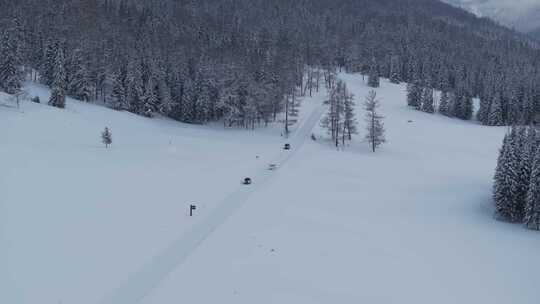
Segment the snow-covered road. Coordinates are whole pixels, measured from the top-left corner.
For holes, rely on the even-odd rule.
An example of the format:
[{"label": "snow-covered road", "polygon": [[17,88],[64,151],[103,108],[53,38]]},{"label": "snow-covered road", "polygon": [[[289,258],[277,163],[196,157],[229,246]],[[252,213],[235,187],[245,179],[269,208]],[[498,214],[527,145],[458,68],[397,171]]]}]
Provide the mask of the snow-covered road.
[{"label": "snow-covered road", "polygon": [[[217,206],[204,220],[200,221],[163,251],[154,257],[137,272],[126,280],[124,284],[108,293],[102,300],[101,304],[131,304],[139,302],[158,285],[164,278],[187,258],[200,244],[232,215],[247,202],[249,197],[256,191],[270,182],[272,178],[279,174],[279,171],[269,171],[266,163],[263,167],[259,167],[249,175],[255,184],[248,186],[240,185],[237,189],[226,197]],[[320,104],[313,108],[310,114],[300,122],[300,127],[294,132],[292,137],[287,142],[291,144],[292,150],[280,152],[271,163],[276,164],[280,167],[284,166],[296,153],[310,136],[312,131],[320,120],[324,109],[324,105]]]}]

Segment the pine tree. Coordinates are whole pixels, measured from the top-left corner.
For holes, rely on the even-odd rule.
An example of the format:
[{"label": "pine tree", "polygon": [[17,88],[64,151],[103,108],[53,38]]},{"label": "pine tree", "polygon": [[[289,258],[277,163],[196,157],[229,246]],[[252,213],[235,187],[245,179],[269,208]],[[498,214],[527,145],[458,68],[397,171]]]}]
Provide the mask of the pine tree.
[{"label": "pine tree", "polygon": [[511,139],[510,134],[506,134],[504,138],[502,147],[499,154],[497,165],[494,178],[493,194],[493,198],[498,216],[504,219],[511,217],[506,210],[510,204],[508,195],[510,192],[510,181],[513,176],[508,175],[511,173],[509,164],[510,144]]},{"label": "pine tree", "polygon": [[144,94],[142,97],[142,102],[143,106],[142,110],[142,114],[147,117],[151,117],[153,116],[158,103],[158,99],[157,95],[155,91],[154,81],[151,79],[147,82],[147,84],[145,88]]},{"label": "pine tree", "polygon": [[102,141],[106,148],[108,148],[112,143],[112,134],[109,129],[110,128],[106,127],[105,128],[101,135]]},{"label": "pine tree", "polygon": [[66,68],[68,76],[68,94],[80,100],[85,101],[90,101],[92,97],[92,85],[90,79],[89,72],[84,62],[84,58],[81,49],[76,49],[73,53],[69,61],[69,68]]},{"label": "pine tree", "polygon": [[534,158],[530,180],[529,189],[527,193],[526,200],[524,223],[527,228],[535,230],[540,230],[540,148],[534,152]]},{"label": "pine tree", "polygon": [[422,96],[422,104],[421,109],[423,112],[430,113],[434,113],[435,111],[434,101],[433,94],[433,89],[429,88],[425,88],[423,91]]},{"label": "pine tree", "polygon": [[495,174],[494,193],[494,200],[497,213],[500,219],[512,222],[518,222],[522,220],[521,216],[520,207],[516,202],[516,197],[518,197],[520,189],[519,168],[520,163],[519,154],[520,147],[519,136],[517,128],[513,128],[510,134],[505,138],[499,159],[497,169]]},{"label": "pine tree", "polygon": [[40,72],[39,76],[40,82],[50,87],[54,81],[54,75],[56,63],[56,59],[60,46],[58,41],[54,40],[48,40],[45,51],[39,67]]},{"label": "pine tree", "polygon": [[399,70],[399,60],[398,56],[392,56],[391,60],[390,77],[390,82],[395,84],[399,84],[400,83]]},{"label": "pine tree", "polygon": [[500,126],[504,125],[503,114],[502,103],[500,94],[496,94],[492,101],[490,105],[489,112],[487,116],[487,125],[492,126]]},{"label": "pine tree", "polygon": [[66,81],[65,60],[63,50],[58,47],[55,62],[51,96],[49,100],[49,105],[60,108],[65,108],[66,92],[66,88],[67,86]]},{"label": "pine tree", "polygon": [[158,92],[157,90],[159,102],[159,112],[164,115],[169,115],[172,111],[174,104],[171,94],[171,89],[168,85],[165,80],[161,79],[159,82],[158,87]]},{"label": "pine tree", "polygon": [[440,99],[439,108],[440,109],[438,109],[440,113],[446,116],[450,116],[449,113],[449,106],[450,108],[449,101],[449,97],[448,92],[444,91],[442,91]]},{"label": "pine tree", "polygon": [[143,100],[144,90],[144,86],[141,69],[141,65],[139,64],[138,60],[133,60],[128,63],[127,78],[127,86],[128,90],[127,95],[127,102],[129,105],[129,111],[136,114],[144,114]]},{"label": "pine tree", "polygon": [[456,91],[453,91],[449,93],[448,111],[448,115],[447,116],[451,117],[455,117],[458,115],[458,111],[460,106],[460,97],[458,96]]},{"label": "pine tree", "polygon": [[0,31],[0,90],[2,90],[9,94],[14,94],[20,90],[22,86],[23,76],[21,69],[22,62],[21,57],[19,43],[16,39],[15,29],[6,29],[3,34]]},{"label": "pine tree", "polygon": [[520,108],[520,104],[521,102],[519,98],[519,94],[516,89],[512,89],[510,93],[510,100],[508,104],[507,109],[506,122],[513,125],[517,125],[522,123],[522,112]]},{"label": "pine tree", "polygon": [[465,120],[471,120],[473,113],[473,104],[472,99],[469,94],[464,88],[458,88],[455,93],[455,97],[452,103],[453,109],[453,115],[458,118]]},{"label": "pine tree", "polygon": [[480,99],[479,107],[478,111],[476,115],[478,121],[485,125],[488,125],[488,119],[491,105],[491,100],[489,97],[485,96],[481,96]]},{"label": "pine tree", "polygon": [[520,147],[520,158],[518,180],[518,194],[515,198],[516,209],[518,213],[517,217],[521,220],[524,216],[527,195],[531,181],[531,175],[536,149],[536,142],[537,136],[535,128],[527,128],[523,127],[519,129]]},{"label": "pine tree", "polygon": [[70,94],[74,97],[80,100],[89,102],[92,98],[92,94],[93,88],[89,78],[88,71],[85,66],[81,66],[81,67],[74,76],[71,81],[70,86]]},{"label": "pine tree", "polygon": [[122,65],[115,73],[113,79],[113,84],[111,96],[111,108],[118,110],[130,110],[128,99],[128,91],[129,91],[127,75],[126,67]]},{"label": "pine tree", "polygon": [[378,114],[377,111],[379,104],[375,91],[370,91],[368,95],[364,104],[366,112],[367,132],[366,139],[369,143],[373,152],[376,152],[377,147],[386,142],[385,135],[384,125],[382,121],[383,117]]},{"label": "pine tree", "polygon": [[[194,115],[196,123],[205,123],[211,120],[212,115],[215,108],[214,103],[214,99],[212,95],[213,87],[214,86],[212,81],[207,73],[205,68],[202,73],[200,71],[196,84],[196,98],[194,102]],[[257,116],[254,114],[256,111],[256,106],[252,97],[253,83],[246,79],[245,82],[245,96],[246,106],[250,107],[249,111],[244,112],[250,117]],[[247,121],[243,122],[247,124]]]},{"label": "pine tree", "polygon": [[511,201],[511,209],[512,215],[511,222],[520,222],[523,220],[525,204],[525,199],[524,199],[527,190],[523,191],[528,187],[527,182],[524,184],[521,174],[523,174],[522,166],[522,162],[525,149],[526,137],[527,132],[525,127],[518,126],[520,127],[515,127],[516,131],[511,141],[513,156],[511,159],[511,165],[515,175],[511,183],[512,194]]},{"label": "pine tree", "polygon": [[413,82],[407,84],[407,102],[408,106],[410,106],[416,109],[420,109],[421,105],[422,93],[422,89],[417,83]]},{"label": "pine tree", "polygon": [[473,100],[471,96],[467,93],[465,93],[465,94],[462,98],[461,109],[460,114],[461,112],[461,116],[459,118],[466,120],[471,120],[473,116]]},{"label": "pine tree", "polygon": [[380,81],[378,67],[375,57],[372,57],[372,61],[371,61],[369,73],[368,78],[368,86],[372,87],[373,88],[378,88],[380,85]]},{"label": "pine tree", "polygon": [[531,92],[525,92],[523,96],[522,107],[522,122],[527,125],[532,123],[534,118],[535,111],[535,107],[532,94]]}]

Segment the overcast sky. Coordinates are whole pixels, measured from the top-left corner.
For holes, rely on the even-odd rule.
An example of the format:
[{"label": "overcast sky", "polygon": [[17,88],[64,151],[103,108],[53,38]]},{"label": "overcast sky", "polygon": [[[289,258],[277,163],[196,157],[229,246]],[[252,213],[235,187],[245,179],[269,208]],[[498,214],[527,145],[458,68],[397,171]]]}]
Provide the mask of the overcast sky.
[{"label": "overcast sky", "polygon": [[506,25],[514,27],[519,30],[528,31],[540,27],[540,0],[444,0],[447,2],[460,5],[468,9],[477,15],[490,17]]}]

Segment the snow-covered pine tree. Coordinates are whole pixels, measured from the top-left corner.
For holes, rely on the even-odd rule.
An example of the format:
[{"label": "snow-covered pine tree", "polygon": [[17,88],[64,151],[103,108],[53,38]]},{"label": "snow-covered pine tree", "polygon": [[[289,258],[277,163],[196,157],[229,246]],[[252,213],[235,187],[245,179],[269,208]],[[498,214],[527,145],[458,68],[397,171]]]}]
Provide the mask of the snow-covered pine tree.
[{"label": "snow-covered pine tree", "polygon": [[408,106],[410,106],[416,109],[420,109],[421,105],[422,92],[422,88],[415,82],[413,82],[407,84],[407,102]]},{"label": "snow-covered pine tree", "polygon": [[120,110],[129,110],[128,94],[129,86],[128,88],[127,71],[125,65],[121,65],[119,69],[114,73],[112,81],[112,85],[111,100],[110,105],[113,109]]},{"label": "snow-covered pine tree", "polygon": [[66,94],[67,85],[66,81],[65,60],[64,54],[62,48],[58,48],[57,51],[55,63],[54,70],[51,95],[49,101],[49,105],[60,108],[65,108]]},{"label": "snow-covered pine tree", "polygon": [[444,91],[442,91],[440,99],[439,107],[438,109],[439,113],[440,113],[446,116],[449,116],[449,97],[448,92]]},{"label": "snow-covered pine tree", "polygon": [[400,83],[399,68],[399,57],[394,55],[394,56],[391,57],[390,78],[390,82],[395,84],[399,84]]},{"label": "snow-covered pine tree", "polygon": [[448,96],[450,97],[449,102],[449,116],[452,117],[456,117],[460,114],[461,104],[461,97],[460,92],[459,90],[455,90]]},{"label": "snow-covered pine tree", "polygon": [[435,112],[435,108],[433,94],[433,89],[429,88],[424,88],[424,89],[422,93],[422,101],[421,110],[424,112],[429,113],[433,113]]},{"label": "snow-covered pine tree", "polygon": [[489,97],[484,95],[480,97],[479,109],[478,110],[476,114],[477,120],[482,123],[482,124],[487,125],[488,117],[489,116],[490,104],[492,99]]},{"label": "snow-covered pine tree", "polygon": [[[522,126],[518,126],[516,135],[512,140],[513,150],[515,153],[513,164],[517,174],[512,184],[512,187],[514,194],[512,198],[512,207],[513,217],[512,221],[521,222],[524,216],[525,202],[525,197],[528,190],[528,184],[530,181],[530,177],[525,177],[528,181],[524,181],[521,175],[530,170],[530,168],[523,169],[522,166],[528,164],[529,160],[528,158],[523,164],[523,157],[527,148],[526,144],[527,140],[527,128]],[[525,174],[530,176],[530,172]]]},{"label": "snow-covered pine tree", "polygon": [[[538,124],[539,121],[538,121],[540,109],[540,88],[539,86],[536,90],[535,88],[531,94],[532,103],[534,104],[534,115],[532,119],[532,123],[534,124]],[[538,77],[537,83],[540,83],[540,74]]]},{"label": "snow-covered pine tree", "polygon": [[494,192],[493,196],[498,217],[502,220],[513,222],[518,222],[522,220],[522,212],[520,212],[520,207],[516,202],[516,197],[519,197],[520,185],[519,173],[520,160],[519,156],[520,150],[520,141],[517,127],[514,127],[510,133],[505,138],[499,159],[497,169],[495,175]]},{"label": "snow-covered pine tree", "polygon": [[368,86],[372,87],[373,88],[378,88],[380,85],[380,78],[378,69],[378,65],[375,57],[373,56],[371,61],[369,73],[368,78]]},{"label": "snow-covered pine tree", "polygon": [[158,100],[153,79],[149,79],[146,85],[143,96],[142,97],[142,105],[141,114],[147,117],[153,117],[156,107],[157,109]]},{"label": "snow-covered pine tree", "polygon": [[[215,83],[213,80],[211,75],[207,72],[207,67],[200,74],[197,83],[197,97],[195,105],[197,114],[196,115],[196,121],[199,123],[205,123],[211,120],[214,114],[215,108],[215,101],[217,98],[214,93]],[[249,105],[253,99],[250,99],[250,94],[253,93],[253,82],[246,79],[246,91],[247,95],[246,98],[247,106],[253,106],[252,110],[253,109],[257,108],[253,105]],[[251,117],[253,117],[253,111],[257,112],[255,109],[250,112],[252,113]]]},{"label": "snow-covered pine tree", "polygon": [[511,217],[507,210],[511,204],[511,199],[509,198],[511,179],[515,177],[509,165],[510,160],[511,138],[511,134],[506,134],[503,141],[503,144],[500,150],[496,169],[495,171],[493,189],[493,199],[496,208],[497,216],[502,219],[507,219]]},{"label": "snow-covered pine tree", "polygon": [[495,94],[489,108],[489,111],[487,117],[487,125],[492,126],[500,126],[504,125],[502,102],[500,94]]},{"label": "snow-covered pine tree", "polygon": [[16,39],[15,29],[9,28],[2,33],[0,31],[0,90],[1,90],[9,94],[16,94],[21,88],[23,79],[23,75],[21,71],[21,67],[22,63],[19,45],[19,43]]},{"label": "snow-covered pine tree", "polygon": [[380,105],[376,95],[376,91],[370,91],[367,96],[364,104],[366,112],[367,131],[366,138],[370,145],[373,152],[375,152],[378,146],[386,142],[384,125],[382,121],[384,117],[378,114],[377,110]]},{"label": "snow-covered pine tree", "polygon": [[70,89],[70,94],[74,97],[80,100],[88,102],[92,100],[92,92],[95,91],[90,79],[88,70],[83,64],[73,77],[69,85]]},{"label": "snow-covered pine tree", "polygon": [[519,93],[516,89],[512,89],[509,94],[509,102],[507,108],[506,122],[509,124],[514,125],[523,124],[522,120],[521,101],[519,98]]},{"label": "snow-covered pine tree", "polygon": [[[185,79],[184,83],[182,103],[182,115],[180,121],[188,123],[195,123],[197,118],[197,108],[196,104],[198,97],[197,82],[189,77]],[[238,87],[235,88],[236,93],[240,93],[238,92],[242,90]],[[239,94],[234,97],[238,97]],[[238,100],[236,98],[235,102]]]},{"label": "snow-covered pine tree", "polygon": [[518,217],[523,219],[524,215],[527,195],[531,181],[531,173],[536,150],[537,138],[536,128],[528,127],[521,127],[519,133],[521,143],[521,147],[518,179],[518,196],[515,197],[515,204],[519,214]]},{"label": "snow-covered pine tree", "polygon": [[47,41],[44,53],[39,65],[39,71],[40,69],[39,78],[40,82],[48,86],[52,86],[54,79],[54,74],[56,62],[56,58],[58,51],[60,47],[59,42],[56,40],[51,39]]},{"label": "snow-covered pine tree", "polygon": [[105,147],[108,148],[112,143],[112,134],[108,127],[105,127],[104,131],[102,132],[101,137],[103,144],[105,144]]},{"label": "snow-covered pine tree", "polygon": [[143,105],[144,85],[142,75],[141,66],[139,61],[135,59],[136,60],[132,60],[128,63],[127,74],[127,86],[128,90],[127,95],[127,101],[129,105],[129,111],[136,114],[144,114],[143,109]]},{"label": "snow-covered pine tree", "polygon": [[465,93],[465,94],[462,101],[461,108],[462,117],[459,117],[465,120],[471,120],[473,116],[473,99],[470,95],[469,93]]},{"label": "snow-covered pine tree", "polygon": [[467,91],[463,88],[458,88],[455,93],[455,98],[453,104],[453,112],[455,117],[465,120],[471,120],[473,112],[473,107],[472,98]]},{"label": "snow-covered pine tree", "polygon": [[540,148],[538,148],[534,154],[529,187],[526,198],[525,214],[524,219],[525,226],[530,229],[536,230],[540,230]]},{"label": "snow-covered pine tree", "polygon": [[535,104],[533,98],[532,92],[527,91],[523,93],[522,110],[522,123],[528,125],[532,123],[534,118],[535,110]]},{"label": "snow-covered pine tree", "polygon": [[66,67],[68,83],[68,95],[72,96],[80,100],[87,101],[87,102],[91,100],[93,91],[88,69],[85,64],[83,53],[81,49],[75,49],[70,58],[69,63],[67,67]]},{"label": "snow-covered pine tree", "polygon": [[159,101],[159,112],[164,115],[169,115],[174,107],[174,103],[171,94],[171,89],[168,85],[163,76],[159,80],[157,87],[158,88],[157,92]]}]

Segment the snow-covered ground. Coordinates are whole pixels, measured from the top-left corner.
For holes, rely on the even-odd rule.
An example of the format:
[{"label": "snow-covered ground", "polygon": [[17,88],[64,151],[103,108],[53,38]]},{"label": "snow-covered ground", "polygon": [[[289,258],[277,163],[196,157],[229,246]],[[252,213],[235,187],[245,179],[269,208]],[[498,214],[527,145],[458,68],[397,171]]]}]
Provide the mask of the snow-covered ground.
[{"label": "snow-covered ground", "polygon": [[[490,199],[492,174],[505,128],[492,128],[410,110],[405,106],[404,87],[383,82],[379,93],[386,125],[388,143],[374,155],[362,141],[363,131],[347,149],[338,152],[326,141],[306,141],[319,117],[324,93],[304,100],[299,128],[290,140],[294,151],[283,152],[279,126],[252,131],[227,129],[217,126],[191,126],[164,119],[148,119],[70,100],[66,111],[27,102],[19,109],[0,107],[0,303],[91,303],[281,303],[538,303],[540,234],[493,220]],[[356,98],[361,126],[363,113],[361,103],[369,90],[358,75],[343,75]],[[106,125],[112,129],[114,144],[106,150],[100,142],[100,133]],[[48,100],[48,91],[41,86],[28,85],[31,95],[40,95],[42,101]],[[240,178],[253,176],[253,186],[240,186]],[[187,215],[190,202],[199,205],[193,218]],[[271,161],[281,165],[276,172],[264,170]],[[317,125],[313,131],[320,136],[326,135]]]}]

